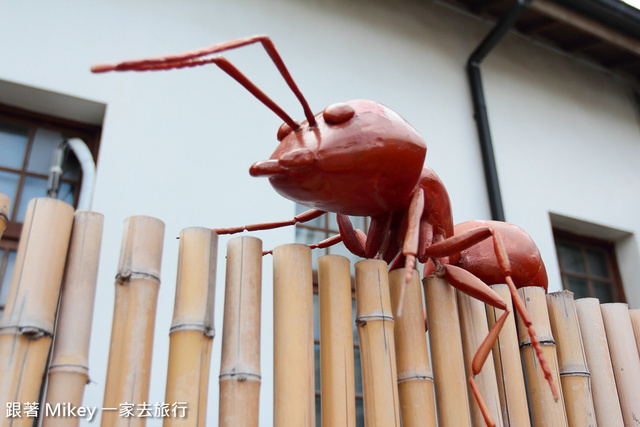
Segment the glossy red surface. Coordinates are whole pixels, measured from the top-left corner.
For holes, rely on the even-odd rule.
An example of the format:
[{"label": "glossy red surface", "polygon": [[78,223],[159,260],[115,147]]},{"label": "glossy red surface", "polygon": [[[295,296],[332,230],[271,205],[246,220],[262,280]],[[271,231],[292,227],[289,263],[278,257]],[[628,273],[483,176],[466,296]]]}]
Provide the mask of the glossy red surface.
[{"label": "glossy red surface", "polygon": [[355,100],[330,106],[321,113],[315,115],[317,126],[309,127],[306,121],[301,124],[301,129],[294,132],[281,128],[278,135],[285,135],[269,160],[255,163],[250,170],[252,176],[267,176],[275,190],[284,197],[309,207],[348,215],[365,216],[375,216],[395,210],[411,195],[420,177],[426,153],[426,144],[418,132],[396,113],[375,101]]},{"label": "glossy red surface", "polygon": [[[512,277],[516,287],[533,286],[539,286],[547,290],[548,282],[545,266],[540,253],[537,247],[529,235],[522,229],[509,223],[494,221],[468,221],[455,226],[455,233],[460,234],[471,229],[482,227],[488,227],[494,230],[498,230],[503,239],[512,270]],[[504,283],[504,277],[497,262],[492,239],[487,239],[461,252],[461,257],[457,265],[472,273],[488,284],[499,284]]]}]

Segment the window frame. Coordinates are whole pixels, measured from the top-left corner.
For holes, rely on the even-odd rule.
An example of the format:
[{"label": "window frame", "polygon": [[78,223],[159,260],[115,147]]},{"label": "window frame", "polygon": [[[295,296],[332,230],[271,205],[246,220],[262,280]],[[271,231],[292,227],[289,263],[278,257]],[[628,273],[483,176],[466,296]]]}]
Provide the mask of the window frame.
[{"label": "window frame", "polygon": [[[97,165],[102,127],[97,125],[92,125],[30,111],[0,103],[0,120],[30,127],[29,138],[25,159],[28,160],[36,129],[41,128],[59,132],[70,138],[75,137],[81,138],[89,149]],[[25,178],[29,176],[44,178],[49,178],[39,173],[27,172],[25,163],[21,167],[19,183],[15,199],[10,201],[12,207],[5,232],[0,241],[0,249],[12,245],[7,241],[14,241],[16,247],[22,230],[22,223],[15,221],[17,211],[15,207],[22,194]],[[7,171],[18,174],[16,170],[0,166],[0,171]],[[70,182],[77,183],[79,189],[83,178],[78,181],[62,179],[62,182]],[[78,198],[76,193],[76,204]]]},{"label": "window frame", "polygon": [[[0,293],[3,282],[8,285],[12,280],[4,281],[9,263],[10,253],[17,252],[23,227],[23,223],[17,221],[18,207],[23,194],[26,177],[34,177],[48,180],[48,175],[27,170],[28,162],[37,129],[43,129],[58,132],[69,138],[79,138],[84,141],[92,155],[97,165],[102,130],[102,126],[98,125],[85,123],[27,110],[6,104],[0,103],[0,120],[29,128],[29,135],[24,159],[20,169],[0,166],[0,171],[10,172],[19,176],[16,193],[14,199],[10,201],[11,205],[6,228],[0,239],[0,250],[3,251],[0,257]],[[70,183],[75,185],[75,208],[79,199],[79,193],[83,178],[81,174],[79,179],[62,178],[60,183]],[[4,309],[4,305],[0,304],[0,314]]]},{"label": "window frame", "polygon": [[[614,241],[582,235],[554,227],[553,232],[555,246],[562,288],[567,291],[564,278],[567,276],[579,278],[586,280],[589,297],[596,297],[592,287],[592,283],[595,279],[600,282],[608,282],[611,287],[613,302],[617,302],[626,303],[627,302],[617,260],[615,245]],[[586,274],[581,274],[564,270],[563,263],[559,249],[559,243],[565,242],[580,247],[582,257],[585,262]],[[592,248],[603,251],[606,255],[607,264],[611,277],[607,279],[597,276],[591,275],[588,270],[588,264],[586,261],[586,249]]]}]

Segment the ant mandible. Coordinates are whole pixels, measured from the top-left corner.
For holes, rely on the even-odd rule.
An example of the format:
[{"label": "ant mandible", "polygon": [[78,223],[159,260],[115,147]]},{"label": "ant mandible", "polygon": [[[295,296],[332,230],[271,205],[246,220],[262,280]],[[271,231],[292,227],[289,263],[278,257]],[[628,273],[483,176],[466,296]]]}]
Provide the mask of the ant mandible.
[{"label": "ant mandible", "polygon": [[[198,66],[213,63],[237,81],[285,122],[276,133],[279,144],[269,160],[256,162],[250,168],[250,175],[268,177],[272,186],[281,195],[311,209],[287,221],[214,229],[219,234],[271,229],[310,221],[328,212],[336,213],[340,234],[312,246],[319,249],[343,242],[348,250],[359,257],[384,259],[393,268],[404,266],[406,270],[405,286],[410,280],[417,261],[425,263],[425,276],[438,271],[457,289],[499,309],[506,310],[506,303],[486,284],[507,283],[515,306],[528,330],[535,350],[555,399],[558,393],[526,309],[516,289],[525,286],[547,287],[546,271],[537,247],[523,230],[510,224],[494,221],[471,221],[454,227],[449,196],[441,180],[430,168],[424,166],[427,146],[419,133],[395,112],[375,101],[355,100],[333,104],[314,115],[269,37],[260,35],[216,44],[204,49],[173,55],[92,67],[94,73],[113,71],[151,71]],[[299,123],[293,119],[223,56],[214,54],[255,43],[261,44],[302,106],[306,120]],[[507,310],[474,356],[473,375],[479,373],[507,316]],[[353,227],[349,215],[372,217],[368,234]],[[401,317],[403,296],[395,312]],[[484,414],[488,425],[492,423],[490,414]],[[476,399],[481,399],[472,386]]]}]

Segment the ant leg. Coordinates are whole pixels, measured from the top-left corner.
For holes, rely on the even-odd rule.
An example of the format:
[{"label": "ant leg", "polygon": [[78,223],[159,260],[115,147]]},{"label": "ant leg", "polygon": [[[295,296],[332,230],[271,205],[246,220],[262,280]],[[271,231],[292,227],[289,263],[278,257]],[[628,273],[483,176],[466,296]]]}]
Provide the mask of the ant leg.
[{"label": "ant leg", "polygon": [[403,281],[396,313],[398,317],[402,317],[402,311],[405,291],[408,284],[412,278],[418,252],[420,232],[420,221],[424,208],[424,189],[418,188],[415,192],[409,206],[407,213],[407,221],[408,225],[402,249],[402,254],[405,258],[405,280]]},{"label": "ant leg", "polygon": [[310,221],[326,213],[327,212],[315,209],[311,209],[300,214],[294,217],[292,220],[277,222],[262,223],[228,228],[219,228],[213,229],[218,235],[227,234],[234,234],[246,231],[252,231],[265,230],[289,226]]},{"label": "ant leg", "polygon": [[484,400],[481,395],[479,388],[473,377],[469,377],[469,384],[472,390],[472,392],[478,404],[479,408],[487,426],[493,427],[497,426]]},{"label": "ant leg", "polygon": [[365,258],[365,252],[364,248],[366,243],[367,237],[360,229],[354,229],[352,224],[348,216],[341,214],[337,214],[337,222],[342,240],[348,250],[355,255],[361,257]]},{"label": "ant leg", "polygon": [[553,379],[550,367],[544,356],[540,343],[536,336],[529,314],[524,303],[517,292],[516,287],[511,276],[511,265],[501,235],[497,230],[493,230],[493,240],[494,248],[499,265],[505,278],[511,294],[514,305],[527,329],[531,341],[545,378],[548,382],[555,401],[559,400],[559,394]]},{"label": "ant leg", "polygon": [[[311,249],[321,249],[330,247],[341,242],[342,242],[342,238],[339,234],[330,237],[318,243],[309,245],[307,246]],[[263,251],[262,255],[272,254],[273,250]]]},{"label": "ant leg", "polygon": [[374,258],[384,246],[388,246],[389,230],[391,225],[392,213],[388,213],[379,216],[373,217],[372,216],[367,235],[365,246],[365,258]]},{"label": "ant leg", "polygon": [[[263,47],[286,82],[303,107],[304,114],[308,121],[310,126],[314,126],[316,122],[312,111],[280,56],[271,39],[267,36],[257,35],[216,44],[206,48],[187,52],[179,54],[139,60],[127,61],[114,65],[96,65],[91,69],[95,73],[111,71],[127,71],[132,70],[137,71],[162,70],[200,65],[217,61],[212,58],[205,60],[199,58],[220,52],[256,43],[261,43]],[[294,125],[285,120],[295,131],[300,126],[292,121]],[[234,78],[238,80],[234,75],[224,70]]]},{"label": "ant leg", "polygon": [[330,237],[318,243],[314,244],[308,245],[311,249],[322,249],[330,247],[342,242],[342,236],[339,234]]},{"label": "ant leg", "polygon": [[[433,257],[440,257],[453,255],[489,237],[493,238],[494,251],[500,268],[510,291],[514,305],[525,325],[544,374],[545,378],[548,382],[555,400],[559,398],[558,392],[553,380],[550,368],[542,352],[542,348],[535,334],[528,312],[517,291],[511,275],[511,265],[500,233],[496,230],[486,227],[479,227],[434,244],[427,249],[427,255]],[[483,283],[470,273],[452,265],[444,265],[445,273],[450,283],[455,286],[454,282],[461,286],[470,286],[475,279]],[[461,277],[456,280],[453,274],[457,274]]]},{"label": "ant leg", "polygon": [[[364,232],[358,229],[354,229],[352,224],[347,215],[337,214],[337,220],[340,231],[340,234],[332,236],[318,243],[314,244],[308,245],[311,249],[317,249],[326,248],[342,242],[344,243],[348,250],[358,256],[364,257],[364,243],[367,237]],[[327,212],[313,209],[301,214],[288,221],[258,224],[224,229],[213,229],[219,234],[233,234],[247,230],[248,231],[263,230],[292,225],[299,222],[305,222],[316,218]],[[264,251],[263,255],[269,254],[273,251]]]}]

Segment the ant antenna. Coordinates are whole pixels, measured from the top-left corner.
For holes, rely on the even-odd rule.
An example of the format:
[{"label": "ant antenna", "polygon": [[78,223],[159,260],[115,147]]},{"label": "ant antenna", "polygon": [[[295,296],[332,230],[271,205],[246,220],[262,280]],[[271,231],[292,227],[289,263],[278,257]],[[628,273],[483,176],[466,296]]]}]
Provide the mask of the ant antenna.
[{"label": "ant antenna", "polygon": [[300,125],[288,115],[282,109],[224,57],[219,55],[211,58],[201,58],[205,56],[255,43],[261,43],[265,50],[284,79],[301,104],[310,127],[316,125],[316,120],[307,102],[289,72],[269,36],[258,35],[220,43],[203,49],[187,52],[181,54],[131,61],[127,61],[114,65],[97,65],[91,68],[92,72],[97,73],[112,71],[141,71],[164,70],[198,66],[213,63],[237,81],[266,106],[277,115],[295,131],[300,130]]}]

